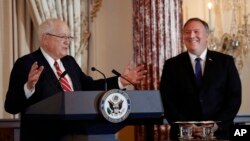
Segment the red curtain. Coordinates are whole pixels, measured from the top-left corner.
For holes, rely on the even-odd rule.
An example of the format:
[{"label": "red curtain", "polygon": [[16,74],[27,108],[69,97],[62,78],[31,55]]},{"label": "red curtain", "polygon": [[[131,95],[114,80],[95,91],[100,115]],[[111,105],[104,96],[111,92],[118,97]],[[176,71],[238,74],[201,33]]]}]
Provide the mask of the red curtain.
[{"label": "red curtain", "polygon": [[[148,72],[146,78],[137,88],[144,90],[158,90],[160,81],[161,73],[163,66],[165,60],[172,57],[176,55],[183,51],[181,36],[181,30],[183,22],[182,13],[182,0],[133,0],[133,38],[134,60],[135,64],[145,64]],[[154,140],[157,140],[167,138],[166,133],[169,126],[156,126],[156,124],[153,128],[154,136]],[[135,131],[136,141],[144,140],[144,126],[136,126]]]}]

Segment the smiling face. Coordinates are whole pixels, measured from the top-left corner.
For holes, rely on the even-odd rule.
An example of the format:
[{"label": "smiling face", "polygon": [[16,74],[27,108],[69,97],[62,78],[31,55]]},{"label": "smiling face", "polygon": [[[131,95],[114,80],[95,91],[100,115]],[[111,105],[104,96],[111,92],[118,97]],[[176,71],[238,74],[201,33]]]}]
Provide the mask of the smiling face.
[{"label": "smiling face", "polygon": [[209,35],[209,31],[207,26],[207,29],[205,24],[198,20],[189,20],[184,26],[183,36],[183,40],[186,47],[189,52],[197,56],[200,56],[202,52],[206,49]]},{"label": "smiling face", "polygon": [[62,21],[60,20],[49,20],[51,21],[47,21],[41,26],[40,37],[40,42],[41,46],[44,50],[47,53],[54,59],[56,60],[61,58],[67,55],[70,43],[70,37],[69,39],[70,33],[68,26]]}]

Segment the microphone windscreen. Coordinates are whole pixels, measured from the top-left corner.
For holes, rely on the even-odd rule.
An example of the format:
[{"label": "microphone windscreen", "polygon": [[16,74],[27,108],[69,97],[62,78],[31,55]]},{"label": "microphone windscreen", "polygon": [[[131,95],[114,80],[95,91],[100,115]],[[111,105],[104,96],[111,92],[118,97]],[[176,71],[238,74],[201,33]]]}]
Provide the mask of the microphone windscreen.
[{"label": "microphone windscreen", "polygon": [[115,70],[113,68],[112,73],[113,73],[118,76],[121,76],[121,74]]},{"label": "microphone windscreen", "polygon": [[65,71],[61,74],[60,78],[63,78],[67,73],[67,71]]},{"label": "microphone windscreen", "polygon": [[91,67],[91,70],[94,71],[97,69],[95,67]]}]

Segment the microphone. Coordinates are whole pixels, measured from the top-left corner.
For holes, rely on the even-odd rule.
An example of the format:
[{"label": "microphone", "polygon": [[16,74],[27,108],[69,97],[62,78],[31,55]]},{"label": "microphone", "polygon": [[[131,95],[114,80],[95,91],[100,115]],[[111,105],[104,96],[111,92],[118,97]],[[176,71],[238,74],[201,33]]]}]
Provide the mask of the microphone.
[{"label": "microphone", "polygon": [[[57,88],[59,87],[61,87],[61,86],[60,82],[63,77],[67,74],[67,73],[66,69],[59,77],[59,78],[56,85]],[[57,94],[58,88],[56,91]],[[63,93],[65,92],[63,91],[62,91]]]},{"label": "microphone", "polygon": [[64,71],[60,76],[58,80],[59,83],[63,77],[67,74],[67,71]]},{"label": "microphone", "polygon": [[107,80],[105,74],[103,73],[99,70],[94,67],[91,67],[92,72],[93,71],[96,71],[103,75],[105,82],[105,91],[107,91]]},{"label": "microphone", "polygon": [[119,77],[123,78],[124,79],[134,86],[135,90],[136,88],[136,86],[130,81],[121,75],[120,73],[113,69],[112,72],[114,74]]}]

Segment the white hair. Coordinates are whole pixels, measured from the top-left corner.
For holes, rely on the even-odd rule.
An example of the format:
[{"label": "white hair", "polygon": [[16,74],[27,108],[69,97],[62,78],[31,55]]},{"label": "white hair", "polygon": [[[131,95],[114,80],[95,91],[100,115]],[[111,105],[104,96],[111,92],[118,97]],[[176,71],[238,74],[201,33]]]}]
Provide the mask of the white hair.
[{"label": "white hair", "polygon": [[54,18],[52,19],[48,19],[44,21],[44,22],[39,25],[38,30],[38,35],[39,43],[41,43],[42,37],[44,35],[53,31],[54,29],[54,25],[55,27],[54,23],[58,21],[62,21],[63,23],[63,21],[59,19]]}]

